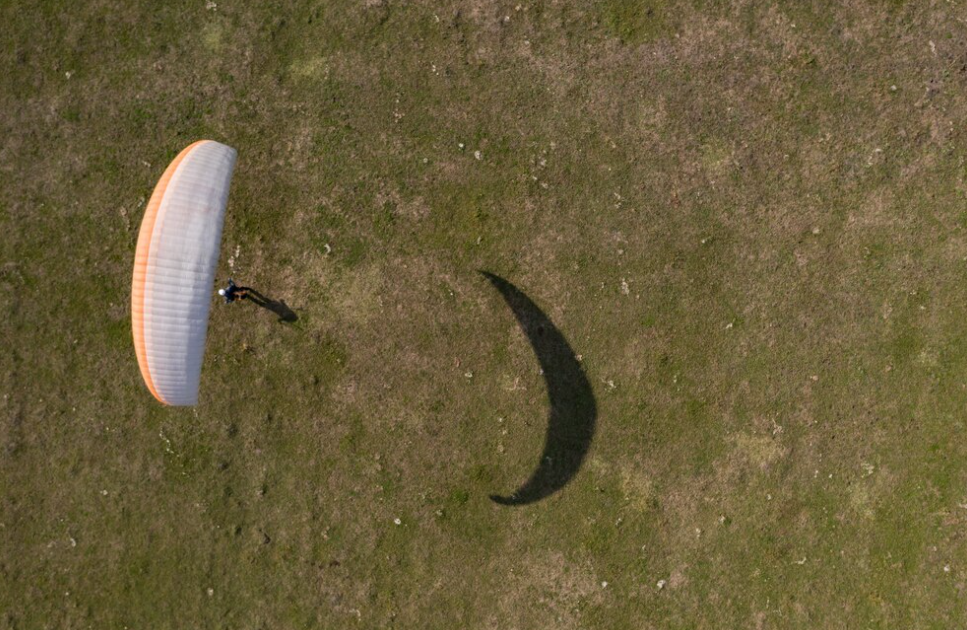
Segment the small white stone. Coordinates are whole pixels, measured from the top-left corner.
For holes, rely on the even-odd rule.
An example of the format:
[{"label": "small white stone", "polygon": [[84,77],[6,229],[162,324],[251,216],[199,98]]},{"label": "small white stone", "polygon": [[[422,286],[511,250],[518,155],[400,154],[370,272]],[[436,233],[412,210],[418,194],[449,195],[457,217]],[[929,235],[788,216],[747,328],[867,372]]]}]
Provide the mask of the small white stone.
[{"label": "small white stone", "polygon": [[480,160],[482,160],[482,156],[483,158],[481,151],[478,150],[474,152],[474,155],[475,159]]},{"label": "small white stone", "polygon": [[398,526],[402,523],[401,519],[397,517],[397,518],[394,519],[394,524]]},{"label": "small white stone", "polygon": [[660,590],[664,588],[666,584],[666,580],[662,579],[658,581],[656,587]]},{"label": "small white stone", "polygon": [[608,584],[608,582],[606,581],[602,581],[601,584],[602,588],[607,588]]},{"label": "small white stone", "polygon": [[461,149],[461,150],[465,148],[465,144],[461,142],[461,143],[458,144],[459,149]]},{"label": "small white stone", "polygon": [[214,589],[210,587],[207,590],[207,594],[210,598],[211,597],[214,595]]},{"label": "small white stone", "polygon": [[944,572],[948,573],[951,571],[951,567],[949,565],[945,565],[943,569],[944,571]]}]

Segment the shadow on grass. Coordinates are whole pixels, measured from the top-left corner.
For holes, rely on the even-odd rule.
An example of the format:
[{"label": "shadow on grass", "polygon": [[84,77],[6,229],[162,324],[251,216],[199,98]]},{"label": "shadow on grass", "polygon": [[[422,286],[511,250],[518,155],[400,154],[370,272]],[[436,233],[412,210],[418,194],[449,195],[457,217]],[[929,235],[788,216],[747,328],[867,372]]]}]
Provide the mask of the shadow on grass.
[{"label": "shadow on grass", "polygon": [[273,300],[265,296],[259,292],[249,287],[246,287],[247,292],[246,299],[265,309],[269,310],[278,316],[280,322],[292,323],[298,320],[296,313],[281,300]]},{"label": "shadow on grass", "polygon": [[578,472],[592,442],[597,416],[596,403],[590,383],[567,340],[536,304],[511,283],[489,272],[481,271],[507,302],[537,356],[546,384],[550,408],[548,427],[544,449],[537,467],[526,482],[509,496],[491,495],[492,501],[504,505],[525,505],[544,499],[564,487]]}]

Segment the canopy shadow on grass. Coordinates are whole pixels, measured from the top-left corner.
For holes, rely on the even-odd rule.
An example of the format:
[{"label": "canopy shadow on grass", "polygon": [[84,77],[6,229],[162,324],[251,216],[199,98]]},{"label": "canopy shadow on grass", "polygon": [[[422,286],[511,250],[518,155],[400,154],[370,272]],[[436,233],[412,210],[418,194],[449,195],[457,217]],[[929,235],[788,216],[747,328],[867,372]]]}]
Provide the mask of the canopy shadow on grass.
[{"label": "canopy shadow on grass", "polygon": [[545,498],[558,491],[573,479],[579,470],[590,448],[595,430],[597,411],[596,403],[591,386],[574,352],[563,335],[538,306],[516,287],[505,279],[485,271],[479,271],[501,294],[513,313],[536,355],[545,380],[550,407],[549,418],[544,449],[536,468],[527,481],[509,496],[491,495],[491,499],[498,504],[517,506],[530,504]]}]

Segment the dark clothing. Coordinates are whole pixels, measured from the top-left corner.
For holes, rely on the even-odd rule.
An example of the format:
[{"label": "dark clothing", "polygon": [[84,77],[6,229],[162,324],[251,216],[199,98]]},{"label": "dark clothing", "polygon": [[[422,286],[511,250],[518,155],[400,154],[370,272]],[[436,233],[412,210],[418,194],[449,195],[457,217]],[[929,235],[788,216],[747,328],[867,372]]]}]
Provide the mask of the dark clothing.
[{"label": "dark clothing", "polygon": [[238,299],[245,299],[248,297],[249,287],[240,287],[236,285],[232,279],[229,279],[229,285],[223,290],[226,303],[231,303]]}]

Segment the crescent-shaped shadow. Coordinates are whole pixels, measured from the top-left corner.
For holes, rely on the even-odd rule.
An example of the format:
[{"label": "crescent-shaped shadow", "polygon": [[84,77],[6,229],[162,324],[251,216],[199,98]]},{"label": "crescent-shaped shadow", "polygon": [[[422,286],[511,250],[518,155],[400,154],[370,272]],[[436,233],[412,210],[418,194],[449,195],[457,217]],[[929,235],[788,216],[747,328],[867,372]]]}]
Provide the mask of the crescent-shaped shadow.
[{"label": "crescent-shaped shadow", "polygon": [[537,467],[528,480],[509,497],[491,495],[491,500],[503,505],[526,505],[543,499],[563,488],[578,472],[589,449],[594,435],[597,414],[596,403],[590,383],[567,340],[536,304],[510,282],[489,272],[481,271],[507,302],[537,356],[546,384],[550,407],[549,421],[544,449]]}]

